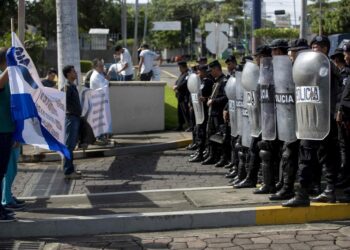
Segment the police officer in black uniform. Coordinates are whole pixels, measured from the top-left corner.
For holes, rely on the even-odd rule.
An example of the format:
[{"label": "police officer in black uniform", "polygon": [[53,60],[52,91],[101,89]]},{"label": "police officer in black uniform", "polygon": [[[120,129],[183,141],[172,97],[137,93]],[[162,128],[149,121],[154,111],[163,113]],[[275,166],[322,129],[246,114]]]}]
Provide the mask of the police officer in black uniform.
[{"label": "police officer in black uniform", "polygon": [[[281,158],[280,162],[279,177],[280,177],[279,181],[276,185],[278,192],[277,192],[269,197],[270,200],[280,200],[289,199],[294,196],[294,184],[298,167],[298,158],[299,144],[299,140],[292,142],[284,142],[283,145]],[[293,60],[295,60],[298,52],[309,48],[306,39],[297,39],[291,43],[291,45],[288,49],[288,45],[286,41],[279,43],[282,45],[281,50],[276,52],[273,48],[273,55],[287,55],[287,49],[293,56]]]},{"label": "police officer in black uniform", "polygon": [[225,61],[227,67],[228,73],[227,77],[234,76],[235,76],[235,72],[237,65],[237,61],[235,56],[233,55],[232,55],[228,57]]},{"label": "police officer in black uniform", "polygon": [[[236,137],[231,136],[231,159],[229,163],[225,166],[224,167],[228,169],[229,169],[229,173],[225,175],[227,179],[228,178],[232,178],[229,185],[233,185],[240,182],[245,178],[246,174],[245,166],[248,155],[247,154],[248,149],[247,148],[243,148],[241,144],[241,136],[239,135]],[[235,72],[238,71],[242,71],[245,64],[247,60],[252,60],[254,59],[250,56],[244,56],[241,61],[240,64],[236,66]],[[229,108],[227,104],[224,111],[224,119],[229,122]]]},{"label": "police officer in black uniform", "polygon": [[194,155],[189,159],[189,162],[199,162],[203,161],[204,155],[203,157],[203,153],[206,147],[206,130],[208,118],[208,109],[207,102],[212,92],[213,85],[214,83],[212,79],[208,77],[208,65],[198,65],[197,68],[197,73],[199,76],[201,80],[201,96],[199,100],[199,101],[203,102],[204,112],[204,116],[205,118],[202,124],[197,125],[196,128],[197,133],[196,144],[198,148]]},{"label": "police officer in black uniform", "polygon": [[[312,171],[313,165],[324,166],[326,173],[327,186],[323,193],[311,200],[317,202],[329,202],[333,203],[336,201],[335,190],[335,186],[337,179],[337,165],[335,161],[339,156],[337,141],[337,127],[335,117],[336,109],[336,105],[338,101],[339,90],[341,82],[340,79],[340,75],[338,69],[331,62],[331,94],[330,92],[331,100],[330,99],[331,104],[330,131],[326,138],[321,141],[311,140],[301,140],[299,150],[299,178],[300,188],[293,198],[282,204],[285,207],[302,207],[310,205],[309,188],[312,181]],[[325,36],[317,36],[312,39],[310,45],[313,51],[317,51],[328,55],[330,47],[330,40]]]},{"label": "police officer in black uniform", "polygon": [[218,159],[223,153],[222,146],[212,141],[210,137],[214,135],[221,130],[220,129],[224,123],[223,114],[223,110],[228,101],[227,97],[224,90],[227,81],[227,77],[223,74],[221,64],[216,60],[209,64],[210,75],[214,78],[214,83],[212,92],[208,100],[207,105],[209,108],[209,116],[208,120],[207,131],[209,151],[209,156],[202,163],[202,165],[208,165],[217,163]]},{"label": "police officer in black uniform", "polygon": [[183,127],[185,123],[190,124],[189,103],[190,99],[190,95],[189,91],[187,87],[187,82],[189,75],[189,69],[186,62],[184,61],[180,61],[182,62],[178,62],[179,69],[181,74],[175,83],[173,90],[175,91],[177,99],[178,99],[178,126],[176,130],[181,131],[183,130]]},{"label": "police officer in black uniform", "polygon": [[340,70],[341,75],[343,84],[343,89],[340,103],[337,115],[338,132],[338,136],[341,156],[341,165],[339,179],[340,181],[337,185],[337,187],[348,187],[350,184],[350,126],[350,87],[349,68],[347,67],[345,59],[350,59],[350,43],[346,43],[342,49],[343,50],[338,49],[335,51],[342,51],[342,54],[336,53],[331,57],[335,64]]}]

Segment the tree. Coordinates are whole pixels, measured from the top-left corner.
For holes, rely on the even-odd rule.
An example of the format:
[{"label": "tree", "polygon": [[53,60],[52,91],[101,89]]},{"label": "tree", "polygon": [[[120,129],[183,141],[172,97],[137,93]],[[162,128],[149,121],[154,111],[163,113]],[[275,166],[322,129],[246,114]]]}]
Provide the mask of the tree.
[{"label": "tree", "polygon": [[80,81],[80,55],[78,33],[78,9],[77,0],[56,0],[57,20],[57,44],[58,62],[59,84],[59,89],[62,88],[64,82],[64,78],[62,70],[65,65],[73,65],[78,75],[78,84]]},{"label": "tree", "polygon": [[41,34],[48,39],[52,37],[55,38],[56,34],[56,6],[54,1],[50,0],[35,0],[33,1],[26,1],[26,23],[34,26],[39,29]]},{"label": "tree", "polygon": [[298,38],[299,34],[299,30],[298,29],[288,28],[262,28],[254,31],[254,36],[258,38],[262,38],[264,41],[264,43],[269,43],[271,40],[280,38],[281,39],[285,39],[290,40]]},{"label": "tree", "polygon": [[319,0],[313,0],[314,3],[308,6],[308,12],[310,16],[309,21],[310,19],[311,28],[312,32],[317,33],[319,32],[319,27],[320,17],[322,21],[322,34],[329,35],[329,34],[350,32],[350,0],[342,0],[338,2],[329,2],[325,0],[322,0],[322,14],[320,15]]},{"label": "tree", "polygon": [[[190,37],[190,34],[194,34],[194,29],[198,27],[204,32],[204,27],[206,22],[226,22],[229,17],[242,15],[242,0],[226,0],[222,3],[218,4],[213,0],[194,0],[190,1],[184,0],[179,0],[175,1],[171,0],[152,0],[149,11],[150,21],[181,21],[182,25],[181,32],[176,32],[162,31],[152,32],[150,38],[152,44],[157,44],[169,48],[178,47],[178,42],[180,41],[181,46],[187,46],[191,39],[185,39]],[[162,41],[158,40],[162,38]]]},{"label": "tree", "polygon": [[15,18],[16,20],[17,12],[17,1],[15,0],[3,0],[1,1],[0,12],[1,21],[0,24],[0,35],[2,35],[7,32],[10,32],[11,30],[11,24],[10,20],[11,18]]}]

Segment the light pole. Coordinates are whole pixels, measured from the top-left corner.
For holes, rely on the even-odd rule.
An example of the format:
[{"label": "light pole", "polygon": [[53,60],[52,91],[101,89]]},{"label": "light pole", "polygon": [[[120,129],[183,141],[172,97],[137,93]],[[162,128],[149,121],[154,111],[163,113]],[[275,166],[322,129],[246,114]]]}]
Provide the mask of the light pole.
[{"label": "light pole", "polygon": [[307,21],[306,22],[307,16],[307,0],[302,0],[301,9],[301,17],[300,30],[300,34],[299,38],[305,38],[306,40],[307,33],[306,29],[306,25]]},{"label": "light pole", "polygon": [[220,9],[219,7],[220,3],[224,1],[225,0],[213,0],[216,2],[216,6],[217,12],[219,16],[219,20],[216,22],[215,23],[215,28],[214,32],[215,36],[216,46],[215,55],[215,59],[218,59],[219,57],[219,52],[220,36],[219,37],[221,30],[221,22]]},{"label": "light pole", "polygon": [[322,33],[322,0],[319,0],[319,34],[321,37]]}]

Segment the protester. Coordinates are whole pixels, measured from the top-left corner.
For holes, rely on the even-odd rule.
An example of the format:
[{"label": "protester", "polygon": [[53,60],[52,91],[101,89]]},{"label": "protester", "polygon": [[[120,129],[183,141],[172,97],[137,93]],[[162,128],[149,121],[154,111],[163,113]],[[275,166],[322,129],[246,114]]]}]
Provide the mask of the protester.
[{"label": "protester", "polygon": [[139,64],[139,70],[140,80],[143,81],[150,81],[152,77],[153,73],[152,68],[153,70],[154,61],[162,59],[161,58],[161,56],[150,50],[148,45],[147,44],[143,44],[141,47],[140,59]]},{"label": "protester", "polygon": [[78,91],[75,83],[74,83],[77,79],[77,74],[73,65],[68,65],[63,68],[63,76],[67,79],[67,83],[64,88],[66,93],[66,125],[65,123],[66,136],[65,143],[69,151],[71,159],[65,157],[64,162],[64,174],[66,179],[77,179],[81,178],[81,171],[76,171],[73,162],[73,151],[76,146],[79,134],[80,121],[80,117],[82,112]]},{"label": "protester", "polygon": [[46,87],[54,87],[56,86],[56,82],[55,79],[57,76],[57,72],[54,68],[50,68],[48,71],[46,76],[44,80],[42,80],[42,84]]},{"label": "protester", "polygon": [[[7,48],[0,48],[0,70],[3,72],[0,76],[0,133],[0,181],[2,181],[7,170],[8,165],[11,152],[11,148],[13,144],[13,133],[15,129],[15,125],[13,121],[11,116],[10,95],[10,88],[8,82],[8,75],[6,61],[6,56]],[[9,211],[4,208],[2,204],[0,204],[0,222],[7,222],[16,220],[14,216],[9,213]],[[0,197],[2,201],[3,190],[2,185],[0,185]]]},{"label": "protester", "polygon": [[[104,73],[104,65],[103,60],[95,58],[93,61],[93,72],[90,79],[90,88],[96,90],[96,89],[100,89],[106,87],[108,87],[109,83],[108,78],[109,80],[109,75],[105,76]],[[104,145],[108,143],[108,136],[109,135],[105,134],[98,137],[97,143],[101,145]],[[108,91],[105,92],[109,95]]]},{"label": "protester", "polygon": [[25,201],[19,200],[15,197],[13,196],[12,191],[12,186],[15,178],[17,174],[17,163],[20,152],[20,144],[18,143],[14,143],[11,153],[7,171],[4,178],[3,177],[2,186],[3,190],[2,191],[2,200],[1,202],[4,207],[10,210],[14,210],[14,211],[23,209],[25,205]]},{"label": "protester", "polygon": [[98,59],[96,58],[92,60],[93,64],[93,70],[92,74],[90,78],[90,88],[93,89],[97,89],[105,87],[109,85],[109,80],[108,82],[109,76],[107,75],[106,77],[104,74],[104,63],[102,59]]},{"label": "protester", "polygon": [[131,56],[128,50],[119,45],[115,47],[114,57],[116,58],[120,58],[119,64],[120,62],[121,66],[121,69],[117,69],[114,67],[111,69],[109,70],[113,70],[116,71],[117,74],[121,74],[123,76],[123,80],[126,81],[131,81],[133,78],[134,73],[134,69]]}]

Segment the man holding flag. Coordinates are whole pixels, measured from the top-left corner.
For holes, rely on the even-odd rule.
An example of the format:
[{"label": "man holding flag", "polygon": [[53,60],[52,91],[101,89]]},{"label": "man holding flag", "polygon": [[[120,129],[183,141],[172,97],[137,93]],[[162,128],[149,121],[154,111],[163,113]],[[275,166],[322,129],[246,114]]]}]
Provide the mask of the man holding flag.
[{"label": "man holding flag", "polygon": [[[0,197],[2,200],[2,187],[1,183],[6,173],[10,155],[11,149],[13,142],[13,133],[15,129],[15,125],[13,121],[11,116],[10,95],[10,90],[8,82],[8,75],[6,61],[6,56],[7,48],[0,48],[0,70],[2,73],[0,76],[0,121],[1,119],[0,128]],[[16,220],[2,205],[0,201],[0,222],[8,222]]]},{"label": "man holding flag", "polygon": [[[38,74],[36,68],[29,55],[17,37],[15,33],[12,33],[12,46],[7,53],[6,58],[11,94],[11,112],[13,120],[16,124],[14,136],[14,140],[23,144],[33,145],[41,148],[59,152],[63,154],[66,160],[72,159],[72,154],[65,145],[65,128],[66,106],[66,94],[60,91],[52,88],[45,88],[42,84]],[[68,175],[74,173],[74,167],[70,166],[65,173]]]}]

